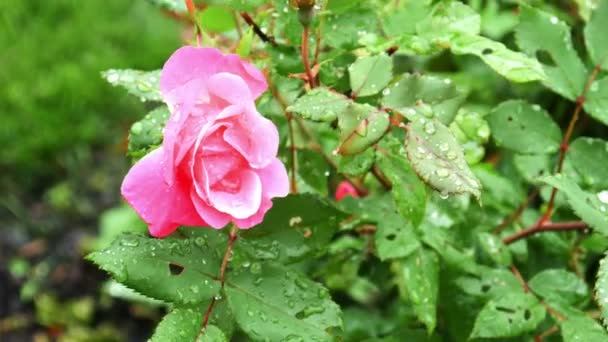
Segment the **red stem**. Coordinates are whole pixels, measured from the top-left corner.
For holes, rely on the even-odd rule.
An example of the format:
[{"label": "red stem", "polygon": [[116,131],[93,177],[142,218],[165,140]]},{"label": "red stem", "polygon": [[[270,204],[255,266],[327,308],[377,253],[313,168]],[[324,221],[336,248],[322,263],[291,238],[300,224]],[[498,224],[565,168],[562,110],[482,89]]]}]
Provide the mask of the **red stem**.
[{"label": "red stem", "polygon": [[[226,271],[232,252],[233,246],[238,237],[237,233],[239,229],[233,225],[229,234],[229,238],[227,247],[221,265],[219,278],[221,285],[220,290],[221,292],[223,288],[225,283],[225,275]],[[214,296],[211,301],[205,313],[203,324],[200,330],[196,341],[200,340],[208,324],[212,311],[217,300]]]},{"label": "red stem", "polygon": [[310,65],[309,56],[309,36],[310,30],[309,26],[304,26],[302,34],[301,51],[302,58],[306,74],[310,88],[315,88],[315,82]]},{"label": "red stem", "polygon": [[539,194],[539,190],[537,188],[529,195],[513,214],[506,218],[495,228],[494,233],[497,234],[501,233],[510,223],[516,221],[526,209],[531,201]]},{"label": "red stem", "polygon": [[540,224],[535,225],[520,231],[503,239],[503,243],[507,245],[515,242],[519,240],[538,233],[550,231],[564,231],[583,230],[588,228],[588,226],[585,222],[579,221],[573,222],[548,223]]},{"label": "red stem", "polygon": [[[560,151],[558,163],[554,173],[556,174],[562,171],[566,153],[569,147],[569,142],[573,132],[575,125],[578,120],[584,104],[586,100],[586,96],[592,84],[596,78],[601,68],[602,62],[601,64],[596,65],[586,82],[585,86],[580,96],[577,97],[576,104],[572,117],[568,125],[567,129],[560,147]],[[548,202],[546,211],[542,217],[538,220],[537,225],[549,221],[553,212],[555,199],[558,189],[553,187],[549,202]]]}]

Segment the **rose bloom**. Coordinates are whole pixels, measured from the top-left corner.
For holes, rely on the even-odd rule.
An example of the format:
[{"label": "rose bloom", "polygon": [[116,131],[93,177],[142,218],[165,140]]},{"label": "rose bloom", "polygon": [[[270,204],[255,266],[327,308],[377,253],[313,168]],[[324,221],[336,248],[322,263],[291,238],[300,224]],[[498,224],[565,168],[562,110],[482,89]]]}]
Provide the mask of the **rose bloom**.
[{"label": "rose bloom", "polygon": [[284,166],[276,157],[279,143],[278,131],[272,122],[259,114],[255,107],[255,100],[267,87],[264,75],[253,66],[243,61],[236,55],[225,55],[213,48],[182,47],[173,54],[163,67],[160,83],[162,96],[170,109],[171,115],[165,127],[162,146],[148,154],[132,167],[123,182],[121,190],[125,199],[149,225],[150,234],[157,237],[167,236],[180,225],[222,227],[231,222],[243,229],[259,224],[272,205],[271,198],[287,196],[289,188],[287,173]]}]

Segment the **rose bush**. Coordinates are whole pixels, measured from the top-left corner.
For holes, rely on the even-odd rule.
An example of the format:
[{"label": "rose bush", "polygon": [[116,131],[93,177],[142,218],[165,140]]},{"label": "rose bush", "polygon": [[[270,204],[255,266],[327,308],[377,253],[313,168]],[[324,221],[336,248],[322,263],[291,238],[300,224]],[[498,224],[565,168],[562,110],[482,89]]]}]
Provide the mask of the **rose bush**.
[{"label": "rose bush", "polygon": [[164,237],[181,225],[209,226],[219,229],[232,222],[240,228],[249,228],[261,222],[265,213],[272,205],[271,198],[287,196],[289,187],[285,166],[276,158],[279,138],[275,125],[257,112],[254,101],[267,87],[264,75],[252,65],[242,61],[235,55],[225,55],[213,48],[183,47],[176,51],[163,66],[160,83],[163,98],[172,112],[164,130],[164,140],[161,147],[148,154],[132,167],[123,182],[121,191],[127,201],[149,225],[150,234],[157,237]]}]

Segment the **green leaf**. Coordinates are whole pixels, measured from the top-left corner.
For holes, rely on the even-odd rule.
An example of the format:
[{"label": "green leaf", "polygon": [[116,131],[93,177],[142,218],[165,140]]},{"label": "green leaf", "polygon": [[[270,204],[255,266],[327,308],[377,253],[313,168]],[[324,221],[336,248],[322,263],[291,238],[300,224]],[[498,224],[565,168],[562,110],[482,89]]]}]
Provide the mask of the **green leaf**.
[{"label": "green leaf", "polygon": [[392,185],[391,192],[398,211],[402,217],[417,227],[424,217],[427,199],[425,186],[416,175],[409,163],[402,148],[402,144],[396,139],[391,136],[387,136],[380,145],[381,151],[376,152],[377,156],[377,164],[381,171],[388,179]]},{"label": "green leaf", "polygon": [[199,22],[202,29],[213,32],[220,33],[232,30],[236,27],[233,15],[228,9],[222,6],[215,6],[211,5],[202,10],[199,15]]},{"label": "green leaf", "polygon": [[352,91],[354,96],[370,96],[378,93],[388,85],[392,77],[392,58],[385,54],[380,54],[380,55],[360,57],[349,67],[350,83]]},{"label": "green leaf", "polygon": [[353,102],[344,110],[338,114],[338,124],[340,131],[340,143],[336,151],[342,155],[352,155],[362,152],[382,138],[386,133],[390,124],[389,117],[387,113],[367,104],[361,104]]},{"label": "green leaf", "polygon": [[308,149],[299,149],[296,154],[297,158],[297,166],[296,168],[299,176],[305,181],[307,186],[311,187],[315,192],[325,196],[328,194],[328,179],[327,177],[330,173],[330,168],[322,154]]},{"label": "green leaf", "polygon": [[456,88],[450,79],[431,76],[406,73],[388,88],[383,91],[382,106],[401,112],[410,119],[415,119],[417,113],[424,114],[422,104],[430,105],[431,109],[431,115],[435,115],[443,124],[449,124],[455,117],[458,109],[465,99],[465,95]]},{"label": "green leaf", "polygon": [[439,285],[439,259],[434,251],[420,248],[403,260],[393,262],[391,269],[397,274],[397,281],[405,296],[412,302],[414,310],[419,320],[426,325],[428,333],[431,334],[436,327],[437,319],[437,301]]},{"label": "green leaf", "polygon": [[582,190],[575,182],[561,174],[553,175],[539,179],[543,182],[557,188],[566,195],[568,202],[574,211],[576,215],[580,217],[583,221],[600,233],[608,236],[608,203],[602,202],[597,195]]},{"label": "green leaf", "polygon": [[516,154],[513,159],[515,167],[522,177],[527,181],[534,184],[538,184],[538,178],[545,175],[551,174],[553,166],[552,157],[550,154],[533,154],[529,155],[525,154]]},{"label": "green leaf", "polygon": [[[608,2],[596,0],[588,0],[585,2],[593,2],[598,7],[593,10],[590,20],[585,27],[584,32],[585,43],[592,61],[596,65],[601,65],[604,70],[608,70],[608,42],[605,35],[606,34],[605,25],[608,20]],[[592,8],[596,6],[588,6]]]},{"label": "green leaf", "polygon": [[601,310],[601,317],[604,323],[604,325],[608,325],[608,254],[604,254],[606,255],[600,260],[596,283],[595,284],[595,298],[597,303]]},{"label": "green leaf", "polygon": [[583,314],[575,317],[569,316],[567,320],[560,322],[562,336],[564,342],[576,342],[580,341],[591,342],[602,342],[608,340],[608,335],[603,327],[593,319]]},{"label": "green leaf", "polygon": [[481,21],[479,14],[475,12],[472,8],[467,5],[460,2],[443,2],[435,5],[429,17],[417,24],[417,33],[433,41],[437,44],[443,44],[448,45],[452,37],[456,34],[468,34],[475,35],[480,33]]},{"label": "green leaf", "polygon": [[488,121],[492,134],[494,140],[498,145],[520,153],[528,154],[547,153],[553,153],[559,150],[562,137],[560,128],[552,119],[549,114],[539,106],[530,104],[524,101],[518,100],[509,100],[498,105],[488,116]]},{"label": "green leaf", "polygon": [[588,294],[588,288],[585,282],[575,274],[562,269],[546,269],[536,274],[528,283],[531,290],[538,295],[550,301],[559,301],[573,305],[581,302],[587,298]]},{"label": "green leaf", "polygon": [[588,75],[588,71],[582,62],[572,44],[569,26],[553,15],[527,6],[523,5],[520,8],[520,22],[516,29],[516,41],[518,46],[529,55],[533,56],[546,55],[547,61],[543,61],[539,56],[543,69],[547,77],[542,83],[559,94],[571,100],[575,100],[582,92]]},{"label": "green leaf", "polygon": [[584,108],[589,114],[591,116],[606,125],[608,125],[608,77],[603,77],[602,79],[596,80],[590,85],[589,90],[586,95],[584,104]]},{"label": "green leaf", "polygon": [[150,338],[150,342],[176,342],[185,341],[208,342],[226,342],[228,340],[224,334],[217,326],[209,324],[201,335],[200,332],[203,324],[206,306],[181,307],[176,307],[168,313],[158,325],[155,330],[154,335]]},{"label": "green leaf", "polygon": [[133,234],[125,234],[120,237],[108,248],[102,251],[89,254],[87,258],[112,275],[114,279],[146,296],[167,302],[185,304],[202,302],[209,299],[218,293],[220,286],[217,276],[225,243],[220,247],[215,245],[210,245],[205,237],[209,233],[226,238],[215,230],[206,229],[197,239],[177,239],[173,238],[155,239]]},{"label": "green leaf", "polygon": [[115,69],[112,69],[102,72],[102,76],[113,86],[120,86],[126,89],[128,93],[137,97],[142,101],[162,101],[159,82],[160,82],[160,70],[150,71],[143,71],[128,69],[119,70]]},{"label": "green leaf", "polygon": [[[482,273],[479,266],[475,261],[473,250],[469,250],[460,248],[450,238],[447,232],[447,229],[438,229],[436,222],[429,222],[428,217],[422,224],[420,229],[424,232],[422,239],[425,244],[433,248],[449,266],[461,272],[476,275]],[[439,216],[438,211],[434,210],[427,210],[431,216]]]},{"label": "green leaf", "polygon": [[342,324],[340,308],[331,299],[328,292],[325,288],[302,275],[291,270],[269,263],[262,263],[256,267],[252,266],[239,273],[231,274],[226,283],[225,292],[230,306],[241,329],[254,340],[268,339],[274,341],[297,339],[308,341],[331,341],[335,329],[341,328]]},{"label": "green leaf", "polygon": [[472,332],[470,338],[488,338],[511,337],[517,336],[527,332],[534,331],[540,322],[544,321],[545,315],[545,309],[534,296],[526,293],[512,292],[491,300],[486,304],[478,315]]},{"label": "green leaf", "polygon": [[129,155],[136,158],[140,158],[161,144],[163,139],[163,131],[165,124],[169,117],[170,113],[167,107],[163,106],[155,109],[150,112],[142,119],[133,124],[129,132],[129,145],[128,147]]},{"label": "green leaf", "polygon": [[349,49],[353,49],[360,45],[359,40],[361,29],[365,27],[373,28],[378,26],[378,20],[375,11],[359,5],[357,9],[333,15],[328,16],[324,19],[322,24],[323,42],[333,48]]},{"label": "green leaf", "polygon": [[472,296],[487,299],[499,298],[508,293],[514,293],[523,291],[520,283],[513,273],[507,270],[503,269],[492,268],[484,266],[480,266],[480,271],[478,276],[463,276],[459,277],[455,280],[455,284],[465,293]]},{"label": "green leaf", "polygon": [[545,75],[539,62],[535,59],[528,57],[524,54],[510,50],[500,43],[481,36],[463,34],[458,36],[451,40],[451,51],[456,55],[469,54],[477,56],[498,73],[513,82],[527,82],[545,79]]},{"label": "green leaf", "polygon": [[471,110],[467,108],[461,108],[458,112],[454,120],[449,127],[454,134],[458,142],[462,146],[466,162],[471,165],[479,163],[483,158],[485,154],[485,149],[483,145],[487,142],[490,136],[490,129],[488,123],[481,114],[476,111]]},{"label": "green leaf", "polygon": [[501,266],[508,266],[512,264],[512,259],[511,254],[508,248],[503,244],[501,239],[496,235],[491,233],[483,232],[478,234],[478,240],[481,247],[484,251],[496,265]]},{"label": "green leaf", "polygon": [[326,88],[315,88],[296,100],[295,103],[288,107],[287,110],[294,113],[307,120],[322,122],[330,122],[336,120],[338,113],[342,112],[350,105],[352,101],[344,95],[331,91]]},{"label": "green leaf", "polygon": [[421,179],[443,195],[469,193],[479,199],[482,186],[466,164],[462,150],[448,128],[436,119],[427,119],[421,118],[408,124],[408,132],[406,140],[406,149],[411,165]]},{"label": "green leaf", "polygon": [[338,167],[338,171],[343,174],[347,176],[353,177],[357,177],[362,175],[368,171],[373,165],[375,161],[375,153],[373,148],[368,148],[363,152],[359,154],[352,156],[342,156],[339,161]]},{"label": "green leaf", "polygon": [[336,232],[339,222],[347,216],[325,200],[309,194],[302,194],[298,195],[291,195],[273,201],[273,206],[266,214],[263,222],[253,229],[240,232],[242,238],[236,246],[235,251],[243,248],[256,259],[263,260],[273,260],[284,263],[289,263],[298,261],[325,248]]},{"label": "green leaf", "polygon": [[608,181],[604,169],[605,165],[608,165],[608,142],[602,139],[583,137],[579,137],[570,144],[566,157],[566,161],[571,164],[581,177],[583,184],[593,189],[602,190],[608,188]]}]

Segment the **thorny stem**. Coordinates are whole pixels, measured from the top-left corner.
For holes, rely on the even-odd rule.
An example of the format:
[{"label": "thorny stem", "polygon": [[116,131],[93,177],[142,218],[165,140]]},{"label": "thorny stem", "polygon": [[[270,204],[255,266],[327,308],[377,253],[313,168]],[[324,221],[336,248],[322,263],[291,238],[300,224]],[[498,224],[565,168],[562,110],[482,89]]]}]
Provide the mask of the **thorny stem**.
[{"label": "thorny stem", "polygon": [[315,82],[311,68],[309,58],[309,40],[310,26],[304,26],[302,34],[301,50],[301,54],[306,75],[309,85],[311,89],[315,87]]},{"label": "thorny stem", "polygon": [[[233,246],[238,237],[238,226],[233,225],[230,230],[228,242],[227,246],[221,265],[219,277],[220,283],[220,291],[223,290],[226,278],[225,277],[226,271],[232,252]],[[207,326],[214,306],[217,300],[216,297],[213,297],[205,313],[203,324],[201,328],[197,337],[196,341],[200,340]]]},{"label": "thorny stem", "polygon": [[[586,96],[592,84],[596,78],[601,68],[602,62],[601,64],[596,65],[586,82],[585,86],[581,94],[576,98],[576,105],[571,119],[568,125],[567,129],[560,147],[560,152],[557,166],[554,173],[561,173],[566,153],[569,147],[569,142],[573,132],[575,125],[578,120],[584,104],[586,100]],[[553,187],[549,202],[548,202],[546,211],[537,223],[537,225],[549,221],[553,211],[555,198],[558,191],[556,187]]]},{"label": "thorny stem", "polygon": [[272,46],[276,46],[278,45],[274,38],[274,37],[268,35],[263,32],[260,28],[246,12],[241,12],[240,14],[241,16],[244,20],[253,30],[256,35],[264,42],[271,44]]},{"label": "thorny stem", "polygon": [[569,231],[584,230],[588,228],[587,223],[580,221],[576,221],[572,222],[565,222],[553,223],[535,224],[535,225],[520,231],[503,239],[503,243],[507,245],[537,233],[549,231]]}]

